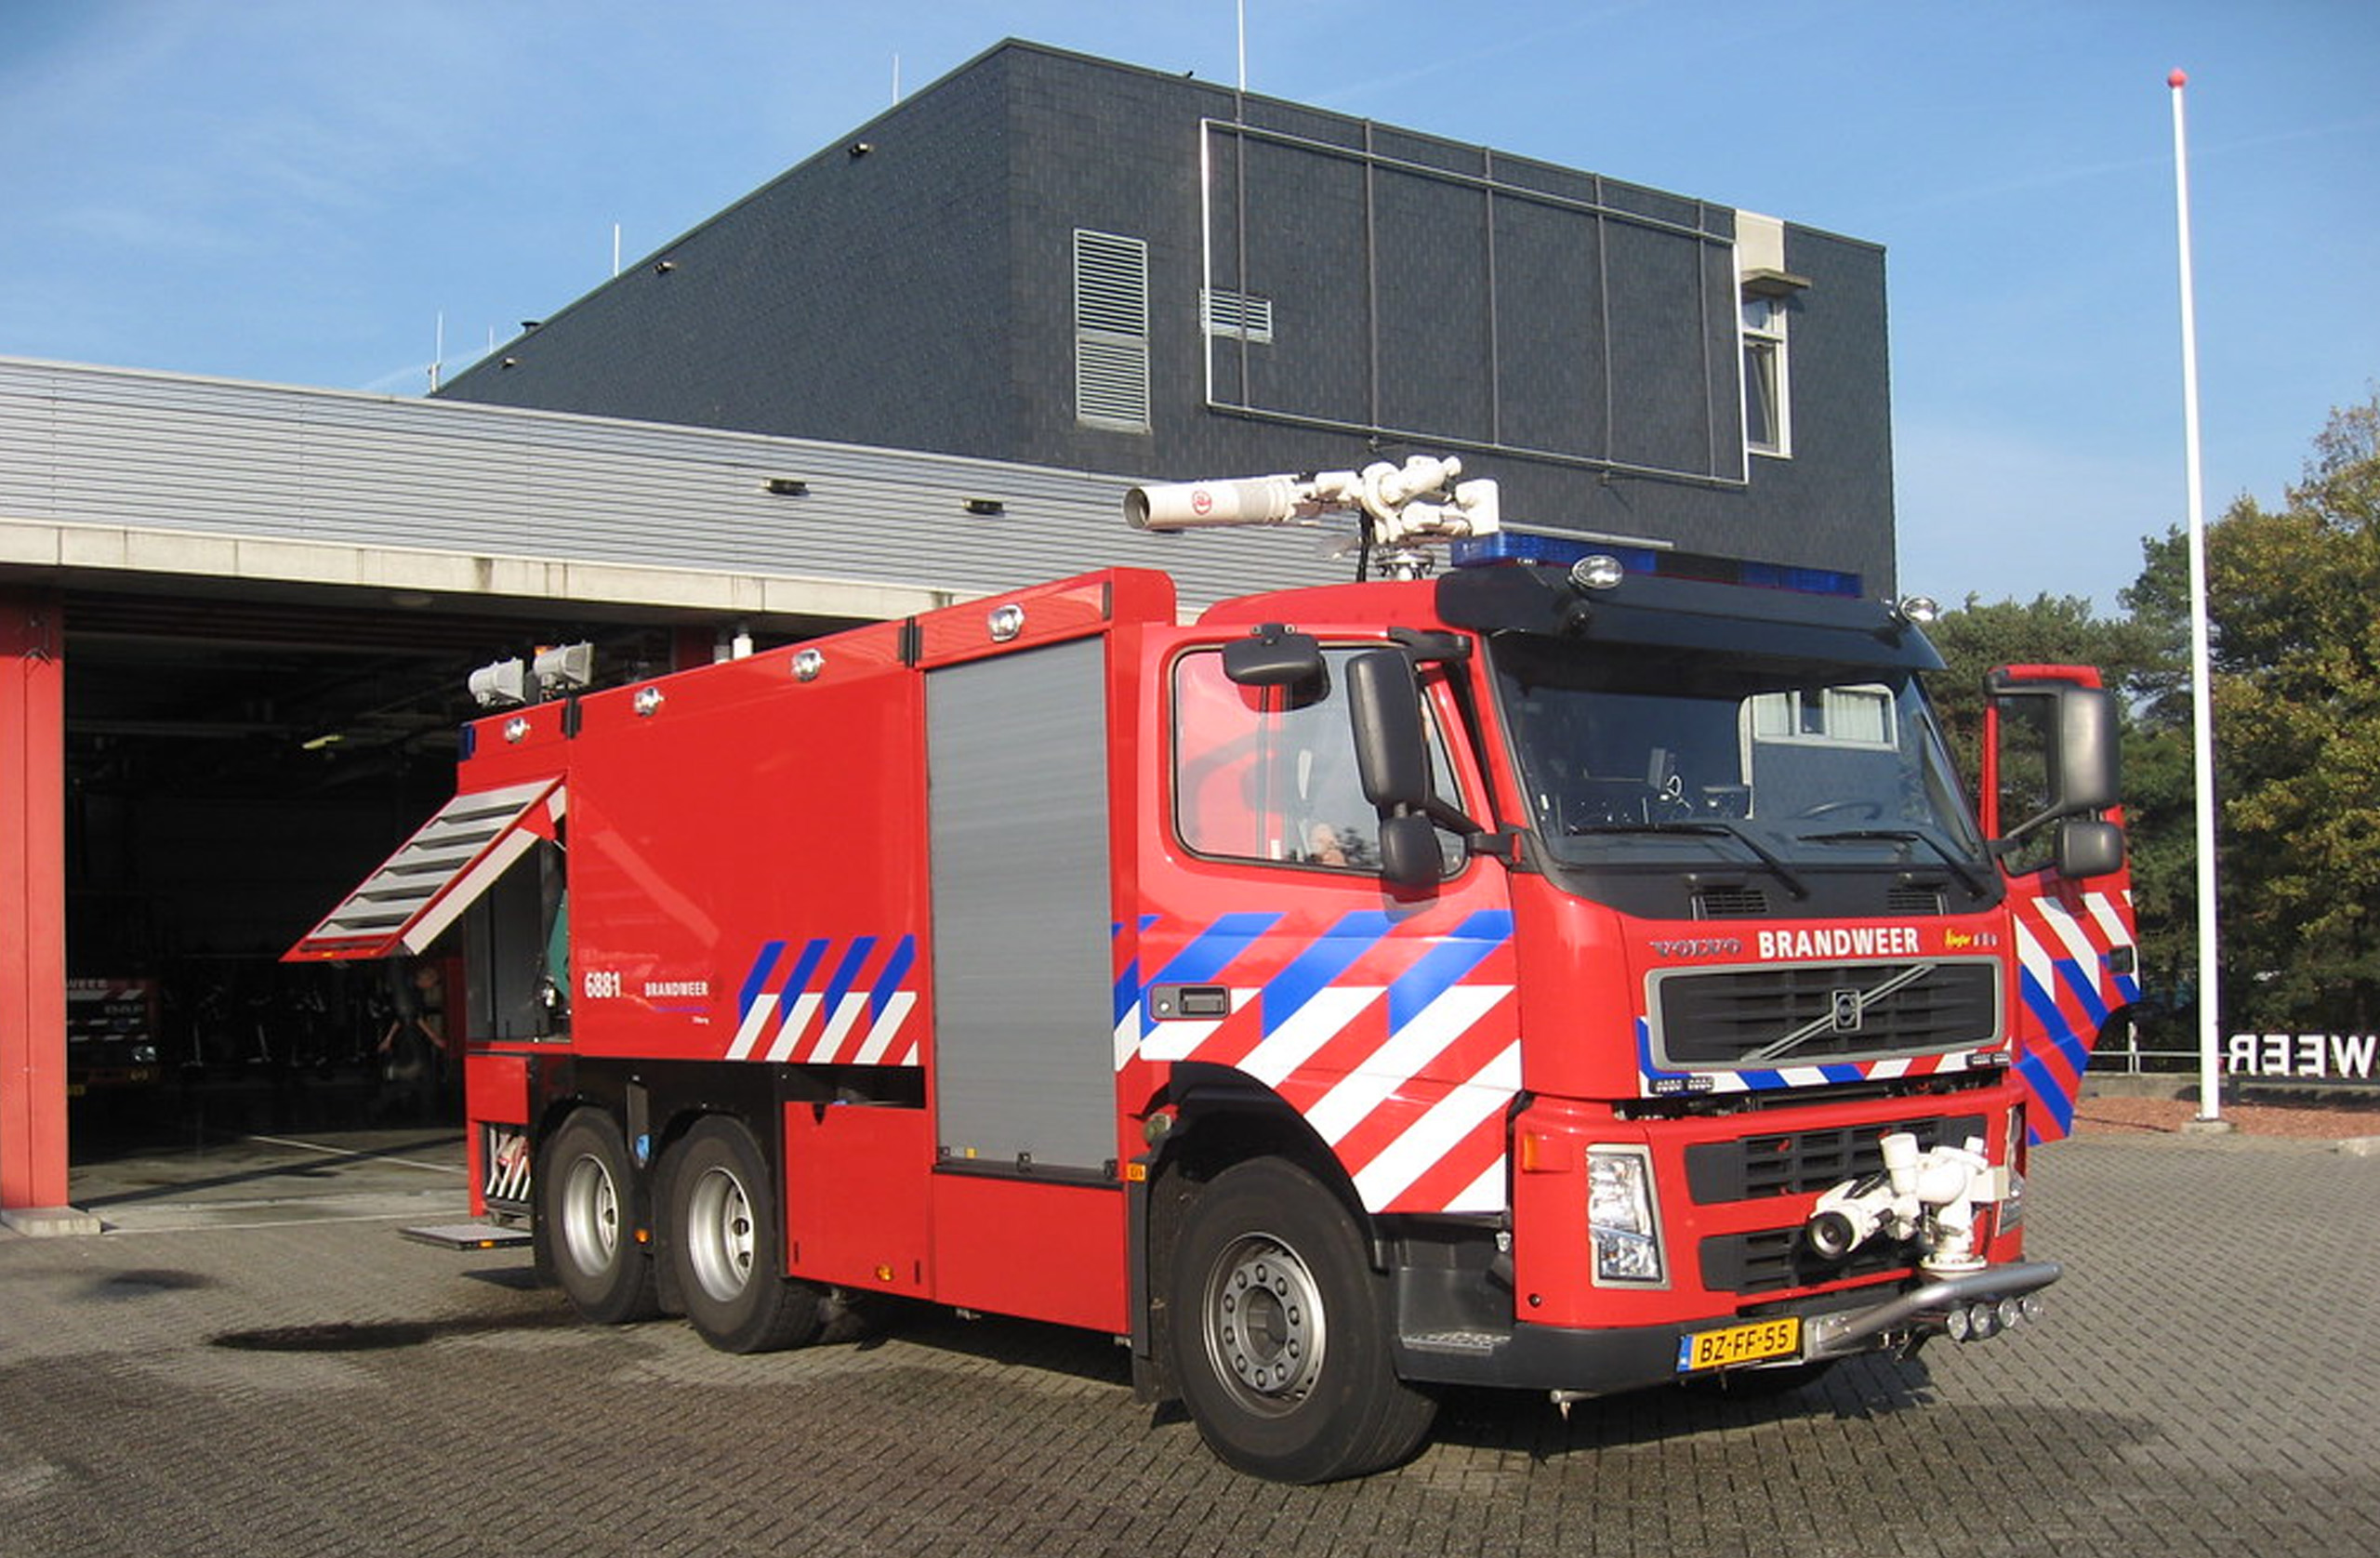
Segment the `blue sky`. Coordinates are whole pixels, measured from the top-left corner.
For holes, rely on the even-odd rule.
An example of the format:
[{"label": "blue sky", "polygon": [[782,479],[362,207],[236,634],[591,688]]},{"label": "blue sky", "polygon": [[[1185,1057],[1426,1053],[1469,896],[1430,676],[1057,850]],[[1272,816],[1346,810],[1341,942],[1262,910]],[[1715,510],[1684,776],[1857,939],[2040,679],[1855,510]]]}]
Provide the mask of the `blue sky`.
[{"label": "blue sky", "polygon": [[[2188,69],[2207,483],[2213,512],[2241,493],[2278,503],[2332,406],[2363,399],[2379,380],[2380,6],[2362,0],[1935,3],[1931,0],[1442,4],[1410,0],[1248,0],[1251,89],[1771,214],[1884,244],[1890,283],[1901,584],[1946,600],[2082,593],[2108,607],[2138,570],[2140,538],[2185,518],[2168,70]],[[0,0],[0,353],[403,394],[423,390],[443,312],[449,370],[609,276],[615,222],[630,263],[915,89],[1010,35],[1223,82],[1236,74],[1234,0],[929,0],[867,7],[671,0]]]}]

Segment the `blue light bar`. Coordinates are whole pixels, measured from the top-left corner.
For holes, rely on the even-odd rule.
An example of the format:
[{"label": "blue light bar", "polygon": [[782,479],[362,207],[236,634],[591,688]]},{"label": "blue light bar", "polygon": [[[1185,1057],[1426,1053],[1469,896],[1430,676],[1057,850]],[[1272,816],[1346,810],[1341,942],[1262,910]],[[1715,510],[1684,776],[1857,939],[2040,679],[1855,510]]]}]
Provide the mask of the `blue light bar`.
[{"label": "blue light bar", "polygon": [[1452,545],[1450,561],[1459,568],[1514,562],[1567,568],[1583,557],[1600,554],[1617,559],[1626,574],[1859,599],[1864,593],[1861,576],[1853,572],[1776,564],[1531,533],[1500,531],[1490,535],[1459,540]]},{"label": "blue light bar", "polygon": [[1456,566],[1479,566],[1498,562],[1515,561],[1567,568],[1585,556],[1599,554],[1616,557],[1627,574],[1657,574],[1661,553],[1658,548],[1582,541],[1577,538],[1502,530],[1485,536],[1458,539],[1451,546],[1451,562]]}]

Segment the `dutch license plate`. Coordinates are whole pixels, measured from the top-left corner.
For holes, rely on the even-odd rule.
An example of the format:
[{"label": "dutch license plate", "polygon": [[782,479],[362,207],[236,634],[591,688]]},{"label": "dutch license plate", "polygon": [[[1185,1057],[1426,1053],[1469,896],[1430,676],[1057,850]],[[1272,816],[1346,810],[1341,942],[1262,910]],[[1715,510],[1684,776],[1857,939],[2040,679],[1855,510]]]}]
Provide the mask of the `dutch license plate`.
[{"label": "dutch license plate", "polygon": [[1681,1338],[1677,1368],[1682,1373],[1792,1357],[1799,1353],[1801,1340],[1801,1318],[1795,1315],[1691,1334]]}]

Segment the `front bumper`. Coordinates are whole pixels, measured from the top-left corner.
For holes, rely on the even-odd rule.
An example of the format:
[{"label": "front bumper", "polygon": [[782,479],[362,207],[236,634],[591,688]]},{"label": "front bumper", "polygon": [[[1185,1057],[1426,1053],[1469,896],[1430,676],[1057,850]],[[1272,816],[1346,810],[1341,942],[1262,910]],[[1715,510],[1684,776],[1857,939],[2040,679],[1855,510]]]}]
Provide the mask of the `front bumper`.
[{"label": "front bumper", "polygon": [[[1408,1380],[1555,1392],[1570,1398],[1600,1396],[1676,1381],[1681,1344],[1693,1333],[1741,1323],[1741,1317],[1729,1316],[1648,1327],[1601,1328],[1556,1327],[1519,1321],[1499,1333],[1471,1331],[1398,1338],[1397,1372]],[[2055,1262],[2025,1261],[1991,1266],[1959,1276],[1851,1294],[1847,1306],[1805,1314],[1801,1353],[1765,1366],[1779,1367],[1827,1360],[1903,1344],[1950,1332],[1952,1314],[2034,1293],[2057,1280],[2062,1272]]]},{"label": "front bumper", "polygon": [[2058,1280],[2063,1271],[2055,1261],[2013,1262],[1923,1284],[1890,1300],[1862,1309],[1812,1317],[1804,1327],[1804,1359],[1813,1361],[1875,1350],[1899,1336],[1944,1334],[1953,1313],[2033,1293]]}]

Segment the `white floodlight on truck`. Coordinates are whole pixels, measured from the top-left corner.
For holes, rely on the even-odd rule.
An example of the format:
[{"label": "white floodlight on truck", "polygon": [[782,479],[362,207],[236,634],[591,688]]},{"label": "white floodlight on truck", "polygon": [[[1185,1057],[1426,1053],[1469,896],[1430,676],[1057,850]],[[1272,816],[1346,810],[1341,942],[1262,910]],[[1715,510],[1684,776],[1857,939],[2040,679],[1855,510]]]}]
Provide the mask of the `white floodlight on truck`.
[{"label": "white floodlight on truck", "polygon": [[469,677],[468,688],[474,700],[483,707],[494,708],[519,705],[528,701],[528,667],[522,659],[516,657],[489,664],[472,671]]},{"label": "white floodlight on truck", "polygon": [[531,667],[540,694],[545,697],[585,689],[591,683],[593,667],[593,645],[588,640],[566,645],[538,649]]}]

